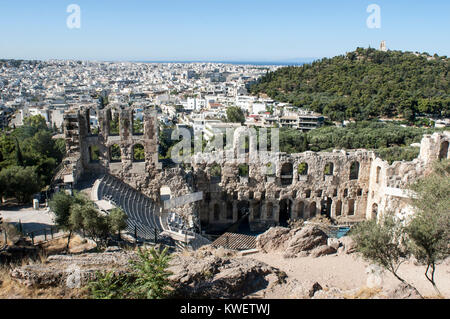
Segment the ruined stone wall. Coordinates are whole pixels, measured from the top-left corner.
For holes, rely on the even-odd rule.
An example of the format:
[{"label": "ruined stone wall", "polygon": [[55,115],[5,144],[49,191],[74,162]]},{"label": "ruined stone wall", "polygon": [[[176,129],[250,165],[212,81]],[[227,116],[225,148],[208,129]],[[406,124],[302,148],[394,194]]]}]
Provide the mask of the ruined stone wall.
[{"label": "ruined stone wall", "polygon": [[[408,185],[427,173],[435,160],[448,157],[449,132],[425,136],[422,141],[420,156],[412,162],[396,162],[391,165],[379,158],[371,151],[363,150],[292,154],[256,152],[256,136],[250,132],[248,154],[239,149],[239,134],[235,134],[233,148],[226,151],[194,155],[190,169],[177,168],[163,169],[158,161],[158,124],[155,110],[150,108],[144,109],[144,130],[142,134],[133,134],[133,110],[124,105],[113,105],[96,110],[100,126],[99,134],[93,135],[89,126],[89,108],[81,108],[76,112],[68,112],[65,118],[68,155],[81,161],[82,172],[77,172],[77,177],[82,173],[111,174],[155,200],[160,202],[160,189],[164,186],[169,187],[173,198],[201,190],[204,194],[204,201],[177,209],[177,213],[190,215],[197,210],[204,231],[222,231],[240,219],[244,214],[249,213],[250,229],[261,230],[273,225],[286,224],[287,220],[300,218],[307,219],[322,214],[341,221],[355,221],[377,217],[379,213],[389,210],[405,213],[410,211],[407,189]],[[144,147],[145,160],[138,162],[133,157],[133,147],[139,144]],[[110,122],[115,113],[119,115],[119,135],[110,134]],[[121,156],[119,161],[111,161],[111,147],[119,145]],[[90,155],[92,147],[99,147],[99,161],[93,161]],[[239,166],[248,163],[248,176],[239,176]],[[212,176],[211,172],[218,166],[220,170],[219,176]],[[267,163],[272,163],[273,171],[269,172]],[[299,172],[299,167],[307,167],[307,171]],[[80,164],[75,169],[80,170]]]}]

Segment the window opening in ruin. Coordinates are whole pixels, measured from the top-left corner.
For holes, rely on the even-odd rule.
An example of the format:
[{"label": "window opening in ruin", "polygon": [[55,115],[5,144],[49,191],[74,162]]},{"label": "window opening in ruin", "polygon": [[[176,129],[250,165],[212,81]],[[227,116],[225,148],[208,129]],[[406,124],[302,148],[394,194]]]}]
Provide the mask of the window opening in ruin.
[{"label": "window opening in ruin", "polygon": [[274,177],[276,174],[276,169],[275,164],[271,163],[268,163],[266,166],[266,175],[269,177]]},{"label": "window opening in ruin", "polygon": [[291,163],[286,163],[282,165],[281,172],[281,183],[283,186],[290,185],[292,184],[293,180],[293,164]]},{"label": "window opening in ruin", "polygon": [[348,202],[348,215],[350,216],[354,215],[355,211],[355,201],[352,199],[351,198]]},{"label": "window opening in ruin", "polygon": [[333,197],[336,197],[338,194],[338,189],[334,189],[333,193]]},{"label": "window opening in ruin", "polygon": [[321,198],[323,193],[323,191],[322,190],[318,190],[316,193],[316,197],[317,197]]},{"label": "window opening in ruin", "polygon": [[112,136],[119,136],[120,132],[119,126],[119,115],[117,112],[113,114],[112,114],[111,110],[108,111],[109,129],[109,135]]},{"label": "window opening in ruin", "polygon": [[309,214],[310,218],[314,217],[316,215],[317,207],[316,209],[316,204],[315,202],[311,202],[309,208]]},{"label": "window opening in ruin", "polygon": [[119,145],[117,144],[115,144],[110,147],[110,162],[113,163],[121,162],[121,150]]},{"label": "window opening in ruin", "polygon": [[227,219],[229,220],[233,220],[233,203],[231,202],[227,202]]},{"label": "window opening in ruin", "polygon": [[222,174],[220,165],[216,164],[215,164],[211,167],[210,171],[211,181],[213,183],[220,183],[221,181],[221,176]]},{"label": "window opening in ruin", "polygon": [[376,172],[376,183],[379,184],[380,182],[381,167],[378,166]]},{"label": "window opening in ruin", "polygon": [[297,192],[295,189],[292,193],[292,198],[294,198],[294,200],[297,196]]},{"label": "window opening in ruin", "polygon": [[273,203],[270,202],[266,204],[266,219],[273,219],[273,210],[274,208]]},{"label": "window opening in ruin", "polygon": [[324,170],[324,174],[328,176],[333,175],[334,168],[334,164],[332,163],[327,163],[325,166]]},{"label": "window opening in ruin", "polygon": [[321,201],[321,214],[326,216],[327,217],[331,217],[332,199],[329,197],[327,197],[327,199]]},{"label": "window opening in ruin", "polygon": [[90,161],[92,163],[98,163],[100,160],[100,151],[98,146],[97,146],[94,145],[89,147]]},{"label": "window opening in ruin", "polygon": [[216,204],[214,204],[213,216],[214,220],[215,221],[219,221],[220,219],[220,206],[217,202]]},{"label": "window opening in ruin", "polygon": [[252,204],[253,216],[254,219],[260,219],[261,217],[261,206],[259,201],[257,202],[255,202]]},{"label": "window opening in ruin", "polygon": [[308,175],[308,164],[305,162],[298,164],[298,174],[302,176]]},{"label": "window opening in ruin", "polygon": [[240,164],[238,170],[239,168],[239,176],[241,177],[248,178],[249,176],[249,165],[245,164]]},{"label": "window opening in ruin", "polygon": [[372,219],[376,219],[378,214],[378,204],[374,203],[376,204],[373,204],[372,209]]},{"label": "window opening in ruin", "polygon": [[340,200],[338,200],[336,204],[336,210],[335,212],[336,216],[341,216],[342,214],[342,201]]},{"label": "window opening in ruin", "polygon": [[133,161],[136,162],[141,162],[145,161],[145,153],[144,146],[141,144],[135,144],[133,148]]},{"label": "window opening in ruin", "polygon": [[292,204],[290,200],[288,199],[282,199],[284,200],[280,201],[279,221],[280,226],[285,227],[289,226],[288,225],[288,222],[291,218],[292,208]]},{"label": "window opening in ruin", "polygon": [[350,180],[357,180],[359,177],[359,168],[360,166],[359,162],[353,162],[350,169]]},{"label": "window opening in ruin", "polygon": [[448,155],[449,143],[450,142],[446,141],[441,144],[441,146],[439,156],[439,160],[444,160],[448,158]]},{"label": "window opening in ruin", "polygon": [[249,198],[250,200],[254,199],[254,193],[255,192],[251,191],[249,193]]},{"label": "window opening in ruin", "polygon": [[311,189],[310,191],[309,189],[305,191],[305,196],[306,198],[310,198],[311,196]]},{"label": "window opening in ruin", "polygon": [[238,232],[241,233],[246,233],[250,232],[249,217],[250,209],[250,205],[248,201],[240,201],[237,206],[238,216],[238,220],[240,223],[238,228]]},{"label": "window opening in ruin", "polygon": [[348,197],[348,189],[344,189],[344,193],[343,196],[344,198]]},{"label": "window opening in ruin", "polygon": [[362,194],[363,190],[359,188],[357,191],[357,196],[362,196]]},{"label": "window opening in ruin", "polygon": [[303,202],[299,202],[297,206],[297,218],[302,219],[304,219],[304,208],[305,206]]},{"label": "window opening in ruin", "polygon": [[264,200],[266,197],[266,192],[264,191],[262,191],[261,196],[261,200]]},{"label": "window opening in ruin", "polygon": [[132,134],[135,135],[143,135],[144,133],[144,127],[143,114],[143,110],[141,109],[134,109],[132,113]]}]

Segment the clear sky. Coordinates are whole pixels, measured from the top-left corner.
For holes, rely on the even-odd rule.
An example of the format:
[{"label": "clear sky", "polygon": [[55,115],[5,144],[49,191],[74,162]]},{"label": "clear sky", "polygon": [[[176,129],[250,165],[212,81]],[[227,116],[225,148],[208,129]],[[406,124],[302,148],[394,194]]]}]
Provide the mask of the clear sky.
[{"label": "clear sky", "polygon": [[[110,60],[205,60],[248,61],[292,61],[310,58],[330,57],[354,50],[357,46],[378,48],[381,41],[386,40],[388,49],[426,52],[450,56],[450,0],[444,0],[281,0],[68,0],[0,0],[0,58]],[[70,14],[65,11],[70,4],[78,4],[81,9],[81,29],[68,29],[66,22]],[[370,4],[377,4],[381,9],[381,29],[368,28],[366,21],[370,14],[366,10]]]}]

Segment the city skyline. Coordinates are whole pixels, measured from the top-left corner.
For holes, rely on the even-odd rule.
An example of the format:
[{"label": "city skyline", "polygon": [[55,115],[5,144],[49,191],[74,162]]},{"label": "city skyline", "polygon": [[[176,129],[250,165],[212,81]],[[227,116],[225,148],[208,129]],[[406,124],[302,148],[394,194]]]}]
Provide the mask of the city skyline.
[{"label": "city skyline", "polygon": [[[53,59],[109,61],[183,61],[274,62],[297,63],[343,54],[358,47],[379,47],[380,41],[385,40],[389,49],[394,50],[427,52],[431,54],[448,55],[450,51],[449,23],[446,16],[450,8],[449,2],[436,0],[425,3],[413,3],[405,1],[362,1],[352,0],[338,3],[323,0],[313,3],[289,0],[275,2],[271,0],[241,2],[232,0],[227,2],[211,1],[152,1],[145,3],[134,1],[121,2],[117,1],[48,1],[36,3],[32,1],[17,1],[3,4],[0,16],[2,58],[47,60]],[[81,10],[80,28],[69,28],[66,23],[71,13],[66,10],[72,4],[77,4]],[[381,22],[379,28],[370,28],[366,23],[371,14],[367,9],[372,4],[379,6]]]}]

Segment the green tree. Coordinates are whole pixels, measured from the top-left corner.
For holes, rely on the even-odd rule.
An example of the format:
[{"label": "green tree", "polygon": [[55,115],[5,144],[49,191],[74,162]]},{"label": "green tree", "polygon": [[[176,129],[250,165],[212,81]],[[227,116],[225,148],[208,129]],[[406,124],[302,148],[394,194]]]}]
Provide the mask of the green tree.
[{"label": "green tree", "polygon": [[416,209],[416,213],[413,216],[407,228],[407,232],[411,240],[411,244],[412,252],[416,259],[427,266],[425,275],[439,295],[441,294],[435,282],[435,278],[436,264],[440,261],[446,259],[450,254],[450,160],[436,163],[432,174],[420,180],[411,187],[418,194],[413,199],[413,205]]},{"label": "green tree", "polygon": [[126,229],[127,225],[127,216],[123,210],[118,208],[114,208],[116,209],[111,210],[108,216],[108,222],[109,228],[112,233],[117,233],[120,239],[120,233],[121,231]]},{"label": "green tree", "polygon": [[135,296],[140,299],[144,298],[149,299],[162,299],[167,297],[169,292],[170,283],[168,278],[171,274],[171,272],[167,270],[171,258],[168,252],[168,247],[161,251],[151,248],[152,249],[145,250],[139,249],[139,259],[136,261],[132,261],[132,267],[137,278],[132,289]]},{"label": "green tree", "polygon": [[236,106],[231,106],[233,107],[228,107],[226,110],[227,117],[227,121],[233,123],[239,123],[243,124],[245,121],[246,120],[245,115],[241,108]]},{"label": "green tree", "polygon": [[406,261],[410,255],[409,245],[405,233],[405,229],[401,222],[390,213],[385,213],[378,223],[375,219],[360,223],[356,227],[351,230],[350,235],[356,243],[356,250],[361,254],[363,258],[370,262],[376,263],[394,275],[399,280],[415,291],[420,295],[416,288],[399,276],[398,271],[400,265]]},{"label": "green tree", "polygon": [[3,195],[6,196],[12,196],[16,198],[20,203],[24,204],[30,201],[32,195],[40,191],[41,187],[40,180],[36,172],[35,167],[30,167],[10,166],[3,169],[0,173],[0,184],[2,185]]}]

